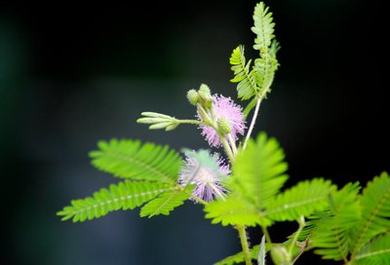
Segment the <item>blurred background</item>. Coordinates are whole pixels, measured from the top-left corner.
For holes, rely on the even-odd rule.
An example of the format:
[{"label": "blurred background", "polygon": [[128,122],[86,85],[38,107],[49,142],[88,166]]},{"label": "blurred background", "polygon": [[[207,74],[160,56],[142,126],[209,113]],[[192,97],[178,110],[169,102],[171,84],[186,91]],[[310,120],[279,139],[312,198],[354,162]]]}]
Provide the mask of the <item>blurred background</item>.
[{"label": "blurred background", "polygon": [[[189,203],[178,209],[168,218],[139,219],[137,211],[113,213],[104,218],[87,223],[75,224],[61,222],[54,214],[72,199],[86,196],[116,180],[96,170],[89,164],[88,153],[99,139],[122,138],[136,138],[171,145],[178,150],[182,147],[198,148],[207,146],[198,131],[184,126],[170,133],[148,131],[146,126],[136,124],[135,119],[145,110],[167,113],[181,118],[194,116],[194,110],[185,100],[187,89],[198,88],[201,82],[207,83],[214,92],[235,97],[235,86],[228,81],[232,76],[228,61],[231,51],[239,44],[245,44],[248,58],[257,55],[251,48],[254,36],[250,31],[254,1],[201,1],[138,1],[120,5],[108,2],[88,4],[26,3],[16,1],[0,4],[0,167],[3,214],[1,264],[24,265],[119,265],[210,264],[241,249],[235,230],[214,225],[203,219],[202,208]],[[274,13],[277,37],[282,47],[278,57],[281,65],[275,80],[272,93],[262,106],[255,132],[263,130],[278,138],[285,151],[289,164],[290,186],[302,179],[323,176],[341,185],[351,180],[363,183],[385,170],[390,171],[388,83],[383,82],[388,70],[380,65],[387,51],[383,39],[387,32],[379,5],[372,1],[340,0],[274,0],[266,2]],[[281,240],[297,227],[292,223],[271,230],[275,238]],[[329,264],[308,253],[298,264]],[[259,243],[259,230],[250,230],[252,243]]]}]

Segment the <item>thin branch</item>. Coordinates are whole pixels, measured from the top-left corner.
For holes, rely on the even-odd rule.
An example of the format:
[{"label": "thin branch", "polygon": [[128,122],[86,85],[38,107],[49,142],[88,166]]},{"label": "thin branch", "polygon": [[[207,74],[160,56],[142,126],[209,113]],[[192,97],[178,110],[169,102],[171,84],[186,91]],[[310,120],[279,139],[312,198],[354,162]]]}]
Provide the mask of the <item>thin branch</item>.
[{"label": "thin branch", "polygon": [[221,137],[220,136],[220,140],[224,148],[225,152],[227,155],[231,163],[234,161],[234,154],[228,142],[225,138]]},{"label": "thin branch", "polygon": [[251,257],[248,242],[248,240],[245,227],[240,225],[237,225],[237,230],[238,230],[242,248],[243,250],[244,257],[245,263],[247,265],[252,265]]},{"label": "thin branch", "polygon": [[201,123],[201,122],[197,120],[187,119],[175,119],[175,121],[181,124],[187,124],[200,125]]},{"label": "thin branch", "polygon": [[290,244],[288,250],[289,255],[291,256],[292,254],[293,248],[296,244],[300,234],[305,226],[305,223],[304,218],[302,215],[298,221],[299,225],[299,226],[297,230],[294,235],[293,239]]},{"label": "thin branch", "polygon": [[266,238],[266,241],[270,244],[272,244],[272,241],[269,233],[267,228],[263,226],[261,226],[262,231]]},{"label": "thin branch", "polygon": [[243,145],[243,149],[245,149],[247,145],[247,143],[250,138],[255,125],[256,120],[259,112],[260,105],[262,101],[262,97],[259,97],[257,100],[255,110],[252,118],[251,123],[249,128]]},{"label": "thin branch", "polygon": [[232,151],[234,155],[234,157],[237,153],[237,147],[235,142],[231,134],[228,134],[228,140],[231,147]]}]

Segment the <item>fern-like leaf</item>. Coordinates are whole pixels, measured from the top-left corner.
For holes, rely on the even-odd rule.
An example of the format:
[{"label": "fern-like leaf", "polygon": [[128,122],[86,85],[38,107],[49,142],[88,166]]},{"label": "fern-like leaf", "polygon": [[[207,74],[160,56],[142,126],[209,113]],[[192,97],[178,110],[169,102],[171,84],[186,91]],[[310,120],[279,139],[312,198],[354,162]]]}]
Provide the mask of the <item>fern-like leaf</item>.
[{"label": "fern-like leaf", "polygon": [[165,184],[146,182],[136,182],[124,181],[117,184],[111,184],[108,189],[103,188],[96,192],[91,197],[87,197],[83,199],[72,200],[70,206],[66,206],[63,210],[57,213],[58,216],[62,216],[63,221],[71,219],[75,222],[83,222],[87,220],[90,220],[104,216],[111,212],[121,210],[131,210],[154,198],[161,193],[171,190],[172,188]]},{"label": "fern-like leaf", "polygon": [[262,217],[261,212],[257,210],[254,206],[241,198],[233,195],[234,196],[230,196],[224,200],[219,200],[213,201],[207,204],[204,209],[206,213],[206,218],[212,219],[212,223],[214,224],[221,223],[223,226],[234,225],[256,226],[257,224],[266,225],[271,224],[266,219]]},{"label": "fern-like leaf", "polygon": [[72,200],[70,206],[66,206],[63,210],[57,213],[57,215],[62,217],[62,220],[66,220],[71,219],[75,222],[83,222],[87,220],[90,220],[104,216],[113,211],[122,210],[130,210],[140,206],[164,192],[171,190],[173,188],[165,184],[146,182],[135,182],[125,181],[117,184],[110,185],[109,188],[103,188],[96,192],[90,197],[82,199]]},{"label": "fern-like leaf", "polygon": [[165,146],[156,145],[151,143],[147,143],[143,144],[139,141],[135,140],[118,140],[114,139],[108,142],[101,140],[98,144],[99,150],[91,152],[92,164],[97,168],[105,172],[110,173],[117,177],[135,180],[158,181],[158,182],[175,183],[182,163],[180,156],[174,151]]},{"label": "fern-like leaf", "polygon": [[251,59],[247,63],[244,54],[244,47],[241,45],[234,49],[230,58],[231,69],[234,73],[234,78],[230,81],[237,84],[238,98],[243,100],[247,100],[253,97],[257,93],[258,89],[255,78],[254,72],[251,68]]},{"label": "fern-like leaf", "polygon": [[251,29],[256,35],[254,49],[259,50],[260,52],[260,58],[255,59],[254,64],[251,69],[251,59],[247,62],[244,55],[244,49],[242,45],[233,50],[230,60],[231,68],[233,71],[235,76],[231,81],[237,84],[238,97],[242,100],[251,100],[245,108],[244,112],[245,118],[260,100],[266,97],[270,90],[271,85],[273,81],[275,72],[278,67],[278,62],[276,58],[276,54],[279,49],[279,45],[274,39],[274,25],[272,14],[263,2],[256,5],[253,16],[254,21],[254,25]]},{"label": "fern-like leaf", "polygon": [[321,255],[324,259],[343,260],[347,262],[351,247],[351,233],[356,224],[361,220],[359,199],[358,195],[360,187],[357,183],[350,183],[329,197],[330,208],[317,215],[316,219],[313,220],[313,228],[311,232],[311,245],[316,248],[315,253]]},{"label": "fern-like leaf", "polygon": [[233,164],[233,174],[230,179],[232,185],[234,186],[233,190],[237,190],[240,194],[256,207],[259,211],[265,209],[268,203],[273,196],[278,193],[280,189],[288,178],[285,173],[287,169],[287,164],[284,160],[284,153],[277,141],[273,138],[268,138],[265,133],[260,133],[256,139],[256,141],[252,140],[249,141],[246,149],[239,152]]},{"label": "fern-like leaf", "polygon": [[287,179],[287,175],[284,174],[287,168],[287,164],[283,161],[284,157],[284,153],[277,142],[274,138],[268,138],[265,133],[260,133],[256,140],[249,141],[246,149],[239,152],[233,164],[233,173],[226,183],[227,187],[232,191],[228,198],[211,202],[205,208],[207,218],[213,219],[211,223],[222,223],[222,225],[238,225],[253,226],[258,225],[267,226],[271,224],[270,220],[264,217],[264,211],[267,207],[268,202],[277,194],[284,183]]},{"label": "fern-like leaf", "polygon": [[274,37],[274,30],[275,24],[273,21],[272,14],[262,1],[256,5],[253,16],[254,21],[254,25],[251,29],[256,35],[254,49],[262,51],[268,48],[271,44],[271,42]]},{"label": "fern-like leaf", "polygon": [[261,57],[255,60],[253,70],[256,82],[259,88],[258,91],[258,97],[262,98],[264,97],[271,91],[270,88],[274,78],[275,72],[277,69],[279,65],[275,55],[271,56],[271,54],[266,55]]},{"label": "fern-like leaf", "polygon": [[390,265],[390,235],[386,234],[375,239],[360,251],[357,254],[355,258],[356,264],[361,265]]},{"label": "fern-like leaf", "polygon": [[269,202],[265,215],[269,218],[276,221],[291,221],[296,220],[301,216],[310,216],[313,212],[325,209],[328,205],[328,197],[330,193],[334,188],[330,181],[326,181],[322,179],[312,179],[314,180],[300,182],[295,186],[280,194]]},{"label": "fern-like leaf", "polygon": [[143,217],[152,217],[158,215],[169,215],[171,211],[178,207],[184,203],[184,201],[188,199],[190,195],[189,195],[188,191],[184,190],[172,190],[174,191],[169,191],[162,194],[158,197],[150,201],[141,209],[140,216]]},{"label": "fern-like leaf", "polygon": [[390,230],[390,176],[386,173],[382,173],[379,177],[375,177],[367,186],[364,190],[361,198],[362,216],[361,222],[356,227],[353,240],[352,252],[353,254],[360,250],[367,243],[376,236],[382,233]]}]

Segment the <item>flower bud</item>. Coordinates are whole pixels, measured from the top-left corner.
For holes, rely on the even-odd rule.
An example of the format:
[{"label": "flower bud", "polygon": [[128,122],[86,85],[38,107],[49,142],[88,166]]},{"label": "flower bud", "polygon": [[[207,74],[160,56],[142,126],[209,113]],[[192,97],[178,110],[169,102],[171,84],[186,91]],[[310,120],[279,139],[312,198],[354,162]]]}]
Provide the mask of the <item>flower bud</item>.
[{"label": "flower bud", "polygon": [[179,124],[180,123],[173,123],[169,125],[165,128],[165,131],[171,131],[177,128]]},{"label": "flower bud", "polygon": [[156,123],[149,126],[150,131],[151,130],[164,129],[171,125],[171,122],[163,122],[159,123]]},{"label": "flower bud", "polygon": [[193,89],[192,89],[187,92],[187,98],[190,103],[190,104],[195,105],[199,102],[199,95],[197,91]]},{"label": "flower bud", "polygon": [[203,94],[211,96],[211,93],[209,87],[205,84],[201,84],[199,89],[199,93],[205,93]]},{"label": "flower bud", "polygon": [[218,131],[220,135],[224,136],[230,133],[231,131],[231,126],[228,120],[224,118],[220,118],[217,122],[218,127]]},{"label": "flower bud", "polygon": [[204,107],[208,109],[211,108],[212,104],[212,98],[209,87],[205,84],[201,84],[200,89],[199,87],[198,94],[200,98],[201,102],[201,103]]},{"label": "flower bud", "polygon": [[271,256],[274,263],[280,265],[287,265],[291,264],[291,258],[287,250],[284,246],[280,245],[276,245],[272,247],[271,252]]},{"label": "flower bud", "polygon": [[173,117],[164,114],[152,112],[142,112],[141,114],[141,118],[137,119],[137,123],[148,124],[150,124],[149,129],[151,130],[164,129],[167,131],[169,131],[173,130],[178,127],[179,123],[179,121]]}]

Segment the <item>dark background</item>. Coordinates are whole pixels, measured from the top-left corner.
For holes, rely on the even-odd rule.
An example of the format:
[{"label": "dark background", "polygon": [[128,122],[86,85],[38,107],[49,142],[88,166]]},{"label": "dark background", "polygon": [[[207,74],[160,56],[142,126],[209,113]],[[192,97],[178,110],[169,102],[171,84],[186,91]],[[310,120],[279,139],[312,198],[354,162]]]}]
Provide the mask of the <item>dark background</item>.
[{"label": "dark background", "polygon": [[[235,86],[228,81],[232,76],[228,62],[232,49],[241,43],[245,44],[248,58],[257,55],[251,48],[254,36],[250,31],[254,1],[133,1],[127,1],[126,5],[105,2],[101,4],[49,4],[12,2],[8,4],[2,3],[0,10],[0,159],[1,193],[3,214],[1,264],[114,265],[189,264],[209,264],[239,250],[239,242],[235,230],[214,225],[204,219],[201,207],[188,204],[178,209],[169,217],[158,217],[148,220],[138,218],[137,211],[113,213],[104,218],[83,224],[61,223],[54,214],[72,199],[85,196],[115,180],[93,169],[89,164],[87,152],[95,148],[96,140],[117,137],[135,138],[169,144],[178,149],[185,146],[192,148],[207,147],[197,131],[185,126],[167,134],[161,131],[149,132],[147,127],[134,123],[140,112],[150,110],[186,117],[194,116],[194,110],[185,100],[186,90],[198,87],[201,82],[208,83],[214,92],[235,96]],[[269,99],[263,103],[256,131],[264,130],[278,138],[285,150],[290,167],[289,186],[302,179],[323,176],[341,185],[349,181],[359,181],[363,183],[385,170],[389,171],[389,112],[385,66],[380,66],[387,51],[383,39],[388,32],[384,27],[386,21],[378,4],[372,1],[340,0],[275,0],[269,2],[277,24],[276,33],[282,47],[278,57],[281,64]],[[272,229],[273,237],[281,239],[297,227],[292,223]],[[308,254],[297,264],[330,264]],[[251,233],[252,243],[258,243],[260,232],[254,229]]]}]

